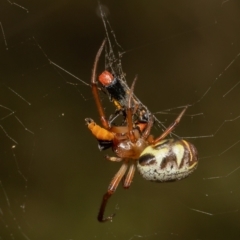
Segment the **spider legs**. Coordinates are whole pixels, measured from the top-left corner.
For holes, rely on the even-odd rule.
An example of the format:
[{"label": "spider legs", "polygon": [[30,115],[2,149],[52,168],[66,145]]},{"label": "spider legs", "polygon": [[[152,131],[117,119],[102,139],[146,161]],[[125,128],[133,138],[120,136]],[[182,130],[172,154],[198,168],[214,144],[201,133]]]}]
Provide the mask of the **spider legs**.
[{"label": "spider legs", "polygon": [[110,156],[106,155],[105,158],[110,161],[114,162],[118,162],[122,161],[122,158],[116,157],[114,156]]},{"label": "spider legs", "polygon": [[[109,198],[113,195],[117,188],[120,182],[123,178],[127,170],[128,166],[128,162],[126,160],[112,180],[108,188],[108,191],[104,194],[100,208],[98,215],[98,221],[101,222],[112,221],[112,220],[115,215],[115,213],[114,213],[107,217],[104,217],[104,214]],[[127,189],[128,188],[130,187],[135,171],[136,167],[133,161],[130,165],[129,170],[124,180],[123,187]]]},{"label": "spider legs", "polygon": [[110,124],[105,115],[105,113],[99,96],[97,84],[96,78],[96,74],[98,62],[101,54],[103,50],[104,46],[106,42],[106,40],[105,38],[97,53],[95,59],[92,73],[91,82],[92,87],[92,91],[97,107],[100,117],[101,122],[104,128],[108,129],[110,128]]},{"label": "spider legs", "polygon": [[98,221],[101,222],[112,221],[112,220],[115,215],[115,213],[114,213],[109,216],[105,218],[104,219],[104,214],[107,203],[109,198],[112,196],[113,192],[108,191],[108,192],[104,194],[100,208],[98,215]]},{"label": "spider legs", "polygon": [[171,125],[166,129],[165,130],[160,136],[153,141],[153,145],[154,144],[162,140],[163,139],[173,131],[176,127],[180,121],[182,117],[186,111],[188,107],[187,105],[182,111]]},{"label": "spider legs", "polygon": [[116,190],[117,186],[118,188],[119,183],[125,174],[127,170],[128,164],[125,162],[124,162],[119,170],[112,180],[108,188],[108,191],[104,194],[100,208],[98,216],[98,221],[101,222],[105,222],[110,220],[111,221],[115,214],[111,214],[111,215],[105,218],[104,219],[104,214],[105,210],[108,200]]},{"label": "spider legs", "polygon": [[133,179],[136,168],[136,165],[132,162],[130,165],[128,172],[124,180],[123,186],[125,189],[129,188],[132,182],[132,178]]},{"label": "spider legs", "polygon": [[133,110],[131,105],[133,98],[133,94],[134,88],[137,78],[137,76],[136,76],[133,81],[131,88],[129,92],[128,101],[128,105],[126,111],[126,117],[128,129],[128,133],[129,139],[130,139],[132,143],[136,142],[136,138],[133,132],[133,116],[135,111],[136,113],[138,106],[138,104],[136,104]]}]

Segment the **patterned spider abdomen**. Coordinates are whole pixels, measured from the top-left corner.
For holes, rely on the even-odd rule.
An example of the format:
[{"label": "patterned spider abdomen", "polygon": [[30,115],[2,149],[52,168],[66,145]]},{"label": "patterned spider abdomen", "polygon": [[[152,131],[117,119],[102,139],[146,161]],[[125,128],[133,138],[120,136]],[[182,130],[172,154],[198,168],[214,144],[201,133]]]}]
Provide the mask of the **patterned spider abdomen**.
[{"label": "patterned spider abdomen", "polygon": [[153,145],[146,147],[140,156],[137,165],[138,170],[143,177],[147,180],[159,182],[163,182],[174,181],[180,180],[188,176],[197,168],[198,160],[197,151],[195,147],[190,143],[184,140],[166,139],[168,140],[163,140]]}]

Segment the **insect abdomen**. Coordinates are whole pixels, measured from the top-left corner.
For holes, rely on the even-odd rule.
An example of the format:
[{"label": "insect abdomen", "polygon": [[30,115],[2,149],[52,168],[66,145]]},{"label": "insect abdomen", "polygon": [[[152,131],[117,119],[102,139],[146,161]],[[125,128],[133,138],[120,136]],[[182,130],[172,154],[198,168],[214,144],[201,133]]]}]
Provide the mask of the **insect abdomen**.
[{"label": "insect abdomen", "polygon": [[195,147],[190,143],[184,140],[167,139],[159,142],[153,146],[151,145],[144,149],[144,151],[142,152],[138,161],[137,167],[141,175],[147,180],[161,182],[173,181],[180,180],[186,177],[192,173],[197,167],[198,161],[197,151]]},{"label": "insect abdomen", "polygon": [[102,140],[109,141],[113,140],[114,136],[114,134],[112,132],[105,129],[96,124],[92,119],[88,118],[84,120],[87,122],[88,127],[91,131],[94,136],[99,140]]}]

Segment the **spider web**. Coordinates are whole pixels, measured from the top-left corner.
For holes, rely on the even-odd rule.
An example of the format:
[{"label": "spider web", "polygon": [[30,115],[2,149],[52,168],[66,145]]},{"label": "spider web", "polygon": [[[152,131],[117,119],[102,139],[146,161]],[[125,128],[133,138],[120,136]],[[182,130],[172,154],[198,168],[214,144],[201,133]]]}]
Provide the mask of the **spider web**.
[{"label": "spider web", "polygon": [[[110,1],[102,1],[102,14],[99,10],[98,3],[72,1],[56,3],[52,1],[35,3],[21,1],[15,2],[5,0],[0,5],[2,12],[0,20],[1,83],[0,124],[1,135],[0,214],[0,239],[156,239],[239,239],[239,176],[240,116],[239,75],[240,53],[239,17],[240,7],[237,1],[217,1],[213,2],[189,1],[180,2],[174,5],[168,2],[123,1],[117,4]],[[158,119],[152,132],[156,137],[173,121],[185,105],[191,104],[181,122],[172,135],[192,142],[198,149],[200,161],[199,166],[195,173],[185,180],[168,184],[156,184],[143,180],[137,173],[130,189],[126,191],[119,187],[107,206],[106,214],[116,211],[117,215],[112,223],[98,224],[96,217],[101,198],[119,165],[104,160],[105,153],[99,153],[96,142],[83,122],[87,116],[99,120],[89,84],[94,57],[104,37],[108,39],[108,57],[101,56],[98,72],[104,70],[109,64],[125,78],[129,87],[137,73],[138,79],[134,90],[136,95]],[[108,114],[112,114],[114,109],[107,97],[102,94],[102,100]]]}]

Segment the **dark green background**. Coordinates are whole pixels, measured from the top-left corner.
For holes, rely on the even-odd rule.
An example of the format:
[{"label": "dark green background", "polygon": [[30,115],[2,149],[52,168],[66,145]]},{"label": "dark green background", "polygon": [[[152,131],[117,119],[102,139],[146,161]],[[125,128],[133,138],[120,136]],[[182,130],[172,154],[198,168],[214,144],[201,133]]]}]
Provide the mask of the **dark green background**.
[{"label": "dark green background", "polygon": [[[99,224],[96,218],[102,196],[120,164],[108,162],[103,158],[106,153],[99,152],[96,142],[85,125],[85,116],[99,120],[91,93],[91,89],[64,72],[50,64],[50,60],[86,82],[90,81],[91,71],[95,55],[105,35],[105,31],[101,20],[97,15],[98,1],[21,1],[15,2],[28,9],[29,13],[6,0],[0,3],[0,20],[4,29],[8,47],[8,51],[0,33],[0,61],[1,100],[0,104],[15,111],[14,115],[1,119],[0,124],[18,144],[14,150],[10,149],[13,144],[2,131],[0,135],[1,140],[0,155],[0,219],[0,239],[29,239],[33,240],[52,239],[74,240],[81,239],[151,239],[189,240],[226,239],[240,239],[239,190],[240,175],[237,169],[240,165],[240,124],[239,119],[227,122],[217,131],[223,122],[240,116],[239,104],[240,100],[238,84],[226,97],[222,96],[240,80],[239,57],[226,69],[240,52],[240,7],[238,1],[202,1],[198,0],[172,1],[101,1],[109,10],[108,18],[119,42],[126,52],[121,61],[129,83],[139,74],[134,93],[154,112],[197,102],[211,85],[210,92],[190,108],[176,131],[179,136],[198,137],[191,140],[198,148],[200,160],[199,169],[187,179],[179,182],[167,184],[156,184],[143,180],[137,173],[130,189],[126,191],[120,187],[111,199],[107,209],[107,214],[115,211],[117,215],[112,223]],[[167,126],[181,109],[176,109],[169,114],[156,115]],[[10,87],[32,104],[30,106],[8,88]],[[33,136],[16,120],[16,115],[27,128],[34,132]],[[156,135],[160,134],[162,129],[157,127],[152,131]],[[105,98],[108,113],[114,112]],[[1,118],[9,113],[0,107]],[[220,154],[235,143],[237,144],[225,153]],[[210,181],[205,178],[225,176]],[[26,177],[27,181],[19,174],[18,169]],[[188,115],[200,113],[204,114],[192,117]],[[102,72],[104,59],[101,59],[101,70]],[[213,135],[206,139],[199,136]],[[47,57],[38,47],[39,43]],[[74,86],[67,82],[79,84]],[[192,209],[208,213],[197,212]]]}]

